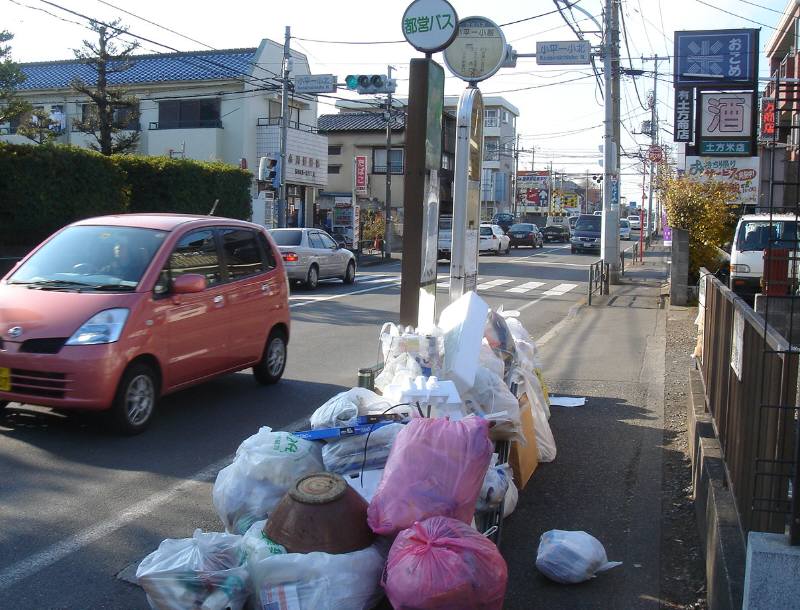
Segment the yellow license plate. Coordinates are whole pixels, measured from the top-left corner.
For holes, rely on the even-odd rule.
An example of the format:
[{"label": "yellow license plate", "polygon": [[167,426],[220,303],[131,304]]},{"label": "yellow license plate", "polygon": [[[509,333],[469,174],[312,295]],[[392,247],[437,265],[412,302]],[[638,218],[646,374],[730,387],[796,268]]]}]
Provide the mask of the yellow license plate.
[{"label": "yellow license plate", "polygon": [[8,368],[0,367],[0,391],[11,391],[11,370]]}]

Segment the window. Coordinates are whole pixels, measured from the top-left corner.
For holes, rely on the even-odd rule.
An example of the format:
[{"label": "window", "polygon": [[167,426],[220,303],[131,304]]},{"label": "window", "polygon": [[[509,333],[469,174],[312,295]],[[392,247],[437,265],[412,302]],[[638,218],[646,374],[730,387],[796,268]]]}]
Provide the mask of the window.
[{"label": "window", "polygon": [[496,138],[487,138],[484,142],[484,160],[493,161],[499,160],[498,141]]},{"label": "window", "polygon": [[328,155],[331,156],[336,156],[341,155],[342,150],[342,146],[340,145],[329,145],[328,148]]},{"label": "window", "polygon": [[484,127],[498,127],[498,113],[497,109],[484,109]]},{"label": "window", "polygon": [[209,229],[203,229],[189,233],[180,239],[169,259],[169,277],[173,279],[181,275],[190,273],[203,275],[206,279],[208,286],[219,284],[222,280],[222,273],[213,230]]},{"label": "window", "polygon": [[509,121],[509,112],[503,108],[502,113],[502,123],[506,125]]},{"label": "window", "polygon": [[327,173],[330,174],[340,174],[341,170],[341,165],[328,165],[328,169]]},{"label": "window", "polygon": [[278,246],[299,246],[302,242],[302,230],[298,229],[278,229],[270,231],[270,235]]},{"label": "window", "polygon": [[312,248],[324,249],[324,245],[322,240],[320,234],[316,232],[312,232],[314,233],[309,233],[308,238],[311,249]]},{"label": "window", "polygon": [[319,236],[323,243],[323,247],[328,248],[338,248],[336,243],[329,235],[322,233],[318,233]]},{"label": "window", "polygon": [[[133,106],[114,108],[112,118],[112,124],[116,129],[139,131],[138,114],[138,108]],[[93,103],[81,105],[81,122],[85,125],[97,129],[99,124],[99,117],[97,105]],[[51,119],[56,120],[55,116],[60,116],[63,121],[63,110],[56,114],[56,108],[64,108],[61,106],[54,106],[51,112]]]},{"label": "window", "polygon": [[[390,152],[390,160],[389,165],[391,174],[403,174],[404,170],[404,148],[393,148]],[[379,149],[373,149],[373,156],[372,173],[377,174],[385,174],[387,169],[386,156],[386,152],[385,148]]]},{"label": "window", "polygon": [[222,232],[222,239],[223,251],[229,279],[235,280],[268,271],[269,267],[263,257],[254,231],[246,229],[234,228],[224,228]]},{"label": "window", "polygon": [[159,109],[158,124],[158,129],[197,128],[221,128],[220,113],[220,98],[207,98],[205,99],[175,100],[169,100],[158,102]]}]

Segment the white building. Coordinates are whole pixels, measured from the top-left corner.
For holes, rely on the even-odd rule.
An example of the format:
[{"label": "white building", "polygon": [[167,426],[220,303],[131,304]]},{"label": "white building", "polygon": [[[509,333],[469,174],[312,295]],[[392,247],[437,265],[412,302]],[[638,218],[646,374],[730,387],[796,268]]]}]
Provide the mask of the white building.
[{"label": "white building", "polygon": [[[131,69],[109,75],[109,85],[122,87],[139,99],[140,121],[131,124],[123,115],[118,117],[120,124],[140,131],[139,154],[226,162],[257,171],[259,158],[270,155],[278,156],[280,145],[281,90],[276,78],[281,72],[283,45],[266,39],[256,48],[145,55],[136,55]],[[289,98],[290,113],[288,134],[286,175],[289,224],[300,225],[312,218],[318,192],[327,185],[327,139],[317,134],[317,102],[313,95],[294,95]],[[20,64],[27,78],[18,88],[18,95],[50,113],[61,127],[56,142],[88,147],[95,139],[91,136],[74,130],[72,123],[92,110],[88,98],[71,89],[70,84],[77,76],[92,86],[97,76],[90,67],[76,60]],[[0,125],[0,139],[17,143],[32,143],[16,132],[16,124]],[[311,74],[304,54],[292,50],[292,75]]]}]

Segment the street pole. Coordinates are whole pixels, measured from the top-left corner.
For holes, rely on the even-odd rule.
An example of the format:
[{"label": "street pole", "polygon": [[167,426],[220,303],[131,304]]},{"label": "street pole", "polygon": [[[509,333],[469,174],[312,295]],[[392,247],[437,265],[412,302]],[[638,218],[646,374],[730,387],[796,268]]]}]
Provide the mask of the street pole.
[{"label": "street pole", "polygon": [[513,199],[513,208],[512,210],[515,222],[517,221],[518,195],[518,179],[519,165],[520,143],[520,134],[517,134],[516,139],[514,174],[514,181],[512,193]]},{"label": "street pole", "polygon": [[642,199],[640,207],[640,242],[639,246],[640,262],[643,262],[644,241],[643,243],[644,229],[643,219],[644,201],[646,196],[645,189],[645,184],[647,173],[647,158],[643,155],[642,159],[643,163],[642,178]]},{"label": "street pole", "polygon": [[581,211],[583,213],[587,213],[589,208],[589,173],[586,169],[585,182],[585,189],[584,204]]},{"label": "street pole", "polygon": [[[653,88],[653,97],[651,111],[651,124],[650,128],[651,142],[651,146],[656,146],[658,142],[658,125],[657,102],[658,62],[662,60],[668,60],[668,57],[660,57],[657,55],[649,58],[642,57],[643,61],[654,61]],[[646,239],[646,245],[650,245],[653,226],[655,223],[653,217],[654,176],[655,164],[651,160],[650,164],[649,177],[650,181],[649,186],[649,193],[646,220],[648,225]],[[642,231],[645,229],[643,225]]]},{"label": "street pole", "polygon": [[619,116],[614,113],[619,107],[619,30],[615,27],[618,4],[618,0],[606,0],[604,24],[605,28],[604,53],[605,118],[604,125],[604,170],[601,244],[602,261],[608,265],[609,275],[609,283],[614,284],[618,283],[619,267],[619,240],[618,201],[614,198],[618,197],[619,190],[617,164],[617,142],[614,138],[615,124],[619,122]]},{"label": "street pole", "polygon": [[[387,93],[387,108],[386,117],[387,121],[386,134],[386,173],[385,196],[385,221],[384,238],[383,242],[384,246],[384,258],[389,259],[392,251],[391,246],[392,225],[391,220],[391,176],[390,165],[391,143],[392,98],[392,92]],[[387,68],[388,78],[391,79],[393,67],[390,64]]]},{"label": "street pole", "polygon": [[290,26],[286,26],[285,31],[285,40],[283,54],[283,72],[281,106],[281,130],[280,153],[280,193],[278,226],[284,229],[287,225],[287,216],[288,208],[286,179],[288,123],[289,119],[288,94],[289,76],[291,67],[290,62]]}]

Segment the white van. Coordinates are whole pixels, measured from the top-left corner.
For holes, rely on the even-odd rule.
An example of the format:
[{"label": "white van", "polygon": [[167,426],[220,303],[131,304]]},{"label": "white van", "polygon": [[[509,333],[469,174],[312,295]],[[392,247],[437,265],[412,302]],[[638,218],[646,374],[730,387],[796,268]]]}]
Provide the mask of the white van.
[{"label": "white van", "polygon": [[763,255],[770,242],[773,248],[781,248],[798,249],[798,218],[793,214],[772,214],[772,228],[770,232],[770,214],[752,214],[742,216],[738,222],[731,249],[730,268],[730,288],[739,295],[748,298],[759,292],[763,273]]}]

